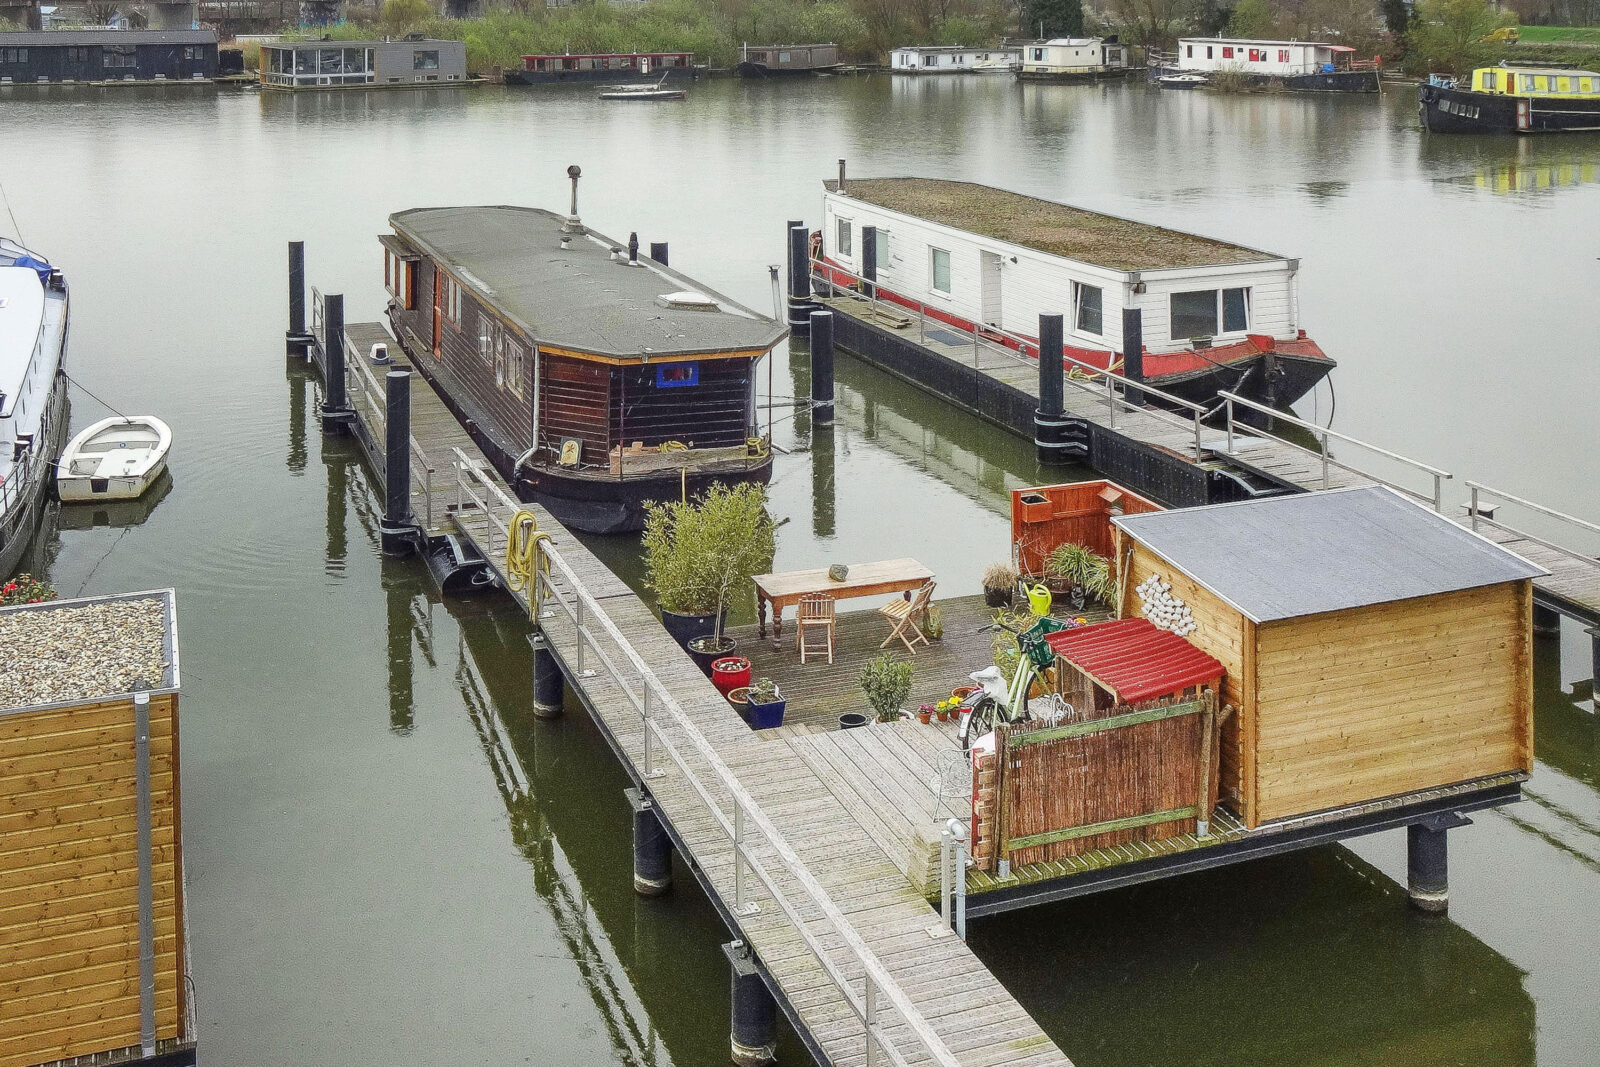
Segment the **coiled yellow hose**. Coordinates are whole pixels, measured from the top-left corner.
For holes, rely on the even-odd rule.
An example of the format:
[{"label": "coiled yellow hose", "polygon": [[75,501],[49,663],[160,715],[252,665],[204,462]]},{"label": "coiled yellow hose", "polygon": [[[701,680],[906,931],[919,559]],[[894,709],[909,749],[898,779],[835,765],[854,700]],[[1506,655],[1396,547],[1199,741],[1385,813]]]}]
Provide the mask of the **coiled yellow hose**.
[{"label": "coiled yellow hose", "polygon": [[549,534],[539,530],[537,516],[529,510],[519,509],[514,515],[509,525],[506,556],[507,583],[512,592],[519,592],[529,587],[533,579],[535,567],[541,566],[548,577],[548,560],[538,550],[539,543],[551,541]]}]

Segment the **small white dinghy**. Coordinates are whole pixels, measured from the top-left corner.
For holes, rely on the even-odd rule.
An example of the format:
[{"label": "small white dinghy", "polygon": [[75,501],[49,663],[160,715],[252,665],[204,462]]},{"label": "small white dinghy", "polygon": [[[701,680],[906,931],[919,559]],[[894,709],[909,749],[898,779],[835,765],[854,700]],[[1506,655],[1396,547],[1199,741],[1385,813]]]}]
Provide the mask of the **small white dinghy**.
[{"label": "small white dinghy", "polygon": [[90,425],[75,436],[67,446],[58,465],[56,477],[58,496],[65,503],[134,499],[142,495],[165,469],[172,438],[171,429],[161,420],[152,416],[119,417],[105,419]]}]

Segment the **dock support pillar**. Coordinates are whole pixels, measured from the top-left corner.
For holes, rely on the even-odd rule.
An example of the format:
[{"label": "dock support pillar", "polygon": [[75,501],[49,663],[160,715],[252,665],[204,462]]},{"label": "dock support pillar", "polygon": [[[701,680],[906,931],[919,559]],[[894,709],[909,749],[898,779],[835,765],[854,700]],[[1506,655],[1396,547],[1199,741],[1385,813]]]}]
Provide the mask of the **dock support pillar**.
[{"label": "dock support pillar", "polygon": [[736,1067],[764,1067],[776,1061],[776,1026],[777,1004],[762,980],[754,955],[743,941],[733,941],[722,946],[731,968],[731,1058]]},{"label": "dock support pillar", "polygon": [[664,242],[652,242],[650,246],[650,258],[664,267],[669,265],[668,258],[669,252],[668,243]]},{"label": "dock support pillar", "polygon": [[306,327],[304,241],[293,241],[288,243],[288,270],[289,322],[286,334],[286,355],[304,357],[311,339]]},{"label": "dock support pillar", "polygon": [[533,649],[533,712],[537,718],[549,720],[560,717],[563,712],[564,678],[557,660],[542,632],[529,639]]},{"label": "dock support pillar", "polygon": [[877,226],[863,225],[862,230],[861,275],[867,284],[865,296],[876,297],[877,263]]},{"label": "dock support pillar", "polygon": [[815,306],[811,300],[809,244],[809,233],[804,224],[792,224],[788,234],[789,274],[789,325],[792,333],[797,336],[808,336],[810,324],[809,315]]},{"label": "dock support pillar", "polygon": [[812,410],[813,424],[819,426],[831,424],[835,416],[834,361],[834,315],[829,309],[809,312]]},{"label": "dock support pillar", "polygon": [[1600,627],[1586,628],[1585,632],[1591,637],[1591,689],[1592,699],[1596,702],[1596,706],[1600,708]]},{"label": "dock support pillar", "polygon": [[[1122,312],[1123,368],[1122,375],[1129,380],[1142,383],[1145,379],[1143,368],[1142,311],[1138,308],[1124,308]],[[1125,387],[1125,399],[1130,404],[1143,404],[1144,396],[1141,390]]]},{"label": "dock support pillar", "polygon": [[410,421],[410,369],[392,369],[386,374],[385,511],[380,528],[381,549],[385,555],[402,556],[413,550],[416,522],[411,510]]},{"label": "dock support pillar", "polygon": [[324,397],[321,414],[323,432],[333,434],[348,432],[347,423],[352,414],[347,398],[344,341],[344,315],[342,294],[324,295],[322,320],[325,334],[326,349],[323,353]]},{"label": "dock support pillar", "polygon": [[1534,633],[1539,636],[1555,636],[1560,634],[1560,614],[1554,609],[1535,603],[1532,610],[1532,620]]},{"label": "dock support pillar", "polygon": [[1407,830],[1408,860],[1408,893],[1411,903],[1420,910],[1433,914],[1444,914],[1448,907],[1448,891],[1447,832],[1450,827],[1463,824],[1467,821],[1459,817],[1446,816],[1408,825]]},{"label": "dock support pillar", "polygon": [[671,861],[672,845],[651,798],[641,789],[629,788],[624,791],[633,813],[633,884],[635,892],[642,896],[653,897],[662,895],[670,888],[672,879]]},{"label": "dock support pillar", "polygon": [[1068,420],[1064,413],[1063,351],[1064,321],[1061,314],[1041,314],[1039,318],[1038,374],[1039,404],[1034,413],[1034,441],[1040,464],[1062,464],[1070,460],[1067,438]]}]

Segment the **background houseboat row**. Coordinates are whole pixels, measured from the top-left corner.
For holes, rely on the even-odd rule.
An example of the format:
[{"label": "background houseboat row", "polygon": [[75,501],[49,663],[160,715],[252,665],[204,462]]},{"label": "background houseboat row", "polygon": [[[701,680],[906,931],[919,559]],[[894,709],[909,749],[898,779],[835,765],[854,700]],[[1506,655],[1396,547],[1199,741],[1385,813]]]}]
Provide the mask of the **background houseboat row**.
[{"label": "background houseboat row", "polygon": [[1148,68],[1152,78],[1187,75],[1224,76],[1242,87],[1258,86],[1311,91],[1378,92],[1381,59],[1357,60],[1352,47],[1321,42],[1210,37],[1180,39],[1175,53],[1151,53]]}]

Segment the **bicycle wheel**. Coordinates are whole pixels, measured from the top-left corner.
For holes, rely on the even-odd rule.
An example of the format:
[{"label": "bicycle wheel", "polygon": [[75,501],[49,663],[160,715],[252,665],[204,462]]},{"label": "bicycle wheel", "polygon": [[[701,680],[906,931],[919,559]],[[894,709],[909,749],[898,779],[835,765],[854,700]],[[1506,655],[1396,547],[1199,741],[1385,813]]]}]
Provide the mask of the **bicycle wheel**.
[{"label": "bicycle wheel", "polygon": [[975,702],[970,713],[965,717],[960,733],[963,752],[970,754],[971,747],[974,742],[993,730],[997,722],[1001,706],[993,697],[983,696]]}]

